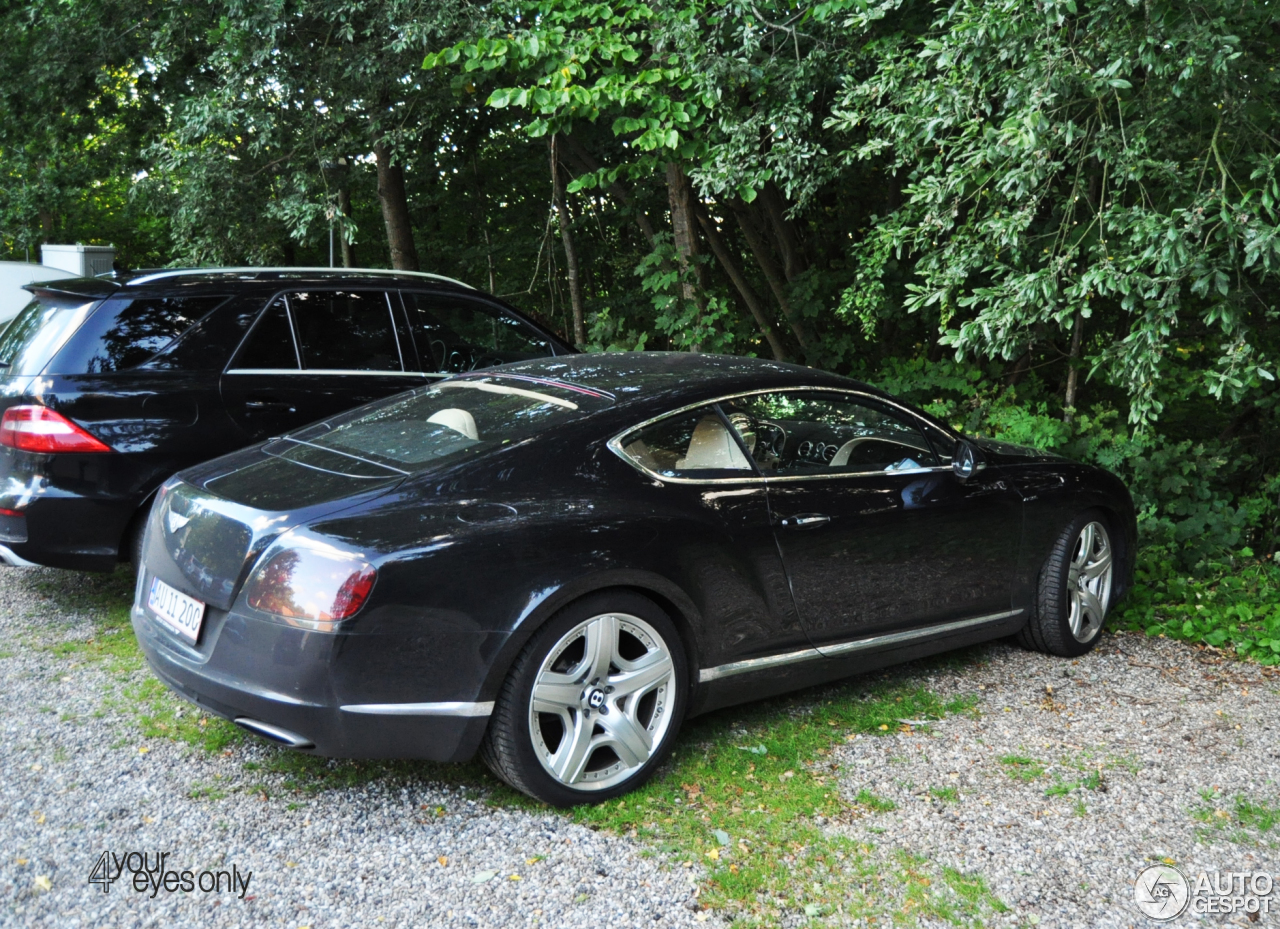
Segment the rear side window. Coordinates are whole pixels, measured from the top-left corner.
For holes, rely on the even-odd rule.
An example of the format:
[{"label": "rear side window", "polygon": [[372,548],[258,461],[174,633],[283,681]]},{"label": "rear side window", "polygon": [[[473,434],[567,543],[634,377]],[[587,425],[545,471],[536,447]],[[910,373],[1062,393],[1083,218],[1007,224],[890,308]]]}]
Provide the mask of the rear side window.
[{"label": "rear side window", "polygon": [[68,375],[107,373],[135,368],[162,352],[227,298],[220,295],[134,298],[113,297],[104,302],[75,332],[50,366],[52,373]]},{"label": "rear side window", "polygon": [[289,294],[287,299],[304,368],[371,371],[403,371],[390,307],[385,292],[369,292],[315,291]]},{"label": "rear side window", "polygon": [[546,337],[524,321],[496,307],[458,297],[423,293],[402,292],[412,322],[422,364],[430,371],[456,373],[517,361],[551,356],[555,353]]},{"label": "rear side window", "polygon": [[743,477],[755,474],[751,463],[714,405],[691,412],[669,417],[624,438],[621,443],[622,453],[644,469],[664,476],[703,479],[721,477]]},{"label": "rear side window", "polygon": [[71,295],[40,293],[9,324],[0,335],[0,374],[19,375],[35,375],[41,373],[71,334],[79,328],[92,311],[97,301]]}]

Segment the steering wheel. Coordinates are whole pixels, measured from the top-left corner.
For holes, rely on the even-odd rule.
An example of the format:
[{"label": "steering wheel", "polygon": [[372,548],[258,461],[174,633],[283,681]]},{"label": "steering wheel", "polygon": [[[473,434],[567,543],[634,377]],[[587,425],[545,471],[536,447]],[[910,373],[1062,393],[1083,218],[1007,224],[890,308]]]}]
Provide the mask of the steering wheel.
[{"label": "steering wheel", "polygon": [[757,438],[755,457],[763,462],[768,454],[780,459],[786,440],[786,432],[783,427],[773,422],[762,420],[758,420],[754,422]]}]

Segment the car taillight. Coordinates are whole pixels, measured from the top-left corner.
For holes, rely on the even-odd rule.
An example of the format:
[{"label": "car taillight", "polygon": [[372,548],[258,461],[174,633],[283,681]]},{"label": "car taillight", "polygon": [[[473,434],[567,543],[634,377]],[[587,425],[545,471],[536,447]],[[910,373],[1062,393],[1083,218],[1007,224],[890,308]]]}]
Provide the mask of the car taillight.
[{"label": "car taillight", "polygon": [[111,452],[111,448],[67,418],[47,407],[38,405],[21,405],[7,408],[0,420],[0,444],[25,451],[48,453],[73,452]]},{"label": "car taillight", "polygon": [[356,555],[286,535],[264,558],[251,576],[246,588],[246,600],[253,609],[282,617],[292,624],[329,632],[334,624],[354,615],[362,608],[376,580],[376,569]]}]

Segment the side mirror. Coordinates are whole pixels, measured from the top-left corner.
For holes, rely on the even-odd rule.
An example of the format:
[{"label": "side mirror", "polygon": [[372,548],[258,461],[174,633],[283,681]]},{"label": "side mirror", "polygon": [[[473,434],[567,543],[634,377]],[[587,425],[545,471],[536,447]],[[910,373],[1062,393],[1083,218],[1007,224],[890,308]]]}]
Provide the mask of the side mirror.
[{"label": "side mirror", "polygon": [[974,447],[966,441],[962,440],[957,444],[952,461],[952,468],[957,477],[962,481],[968,480],[977,471],[977,457]]}]

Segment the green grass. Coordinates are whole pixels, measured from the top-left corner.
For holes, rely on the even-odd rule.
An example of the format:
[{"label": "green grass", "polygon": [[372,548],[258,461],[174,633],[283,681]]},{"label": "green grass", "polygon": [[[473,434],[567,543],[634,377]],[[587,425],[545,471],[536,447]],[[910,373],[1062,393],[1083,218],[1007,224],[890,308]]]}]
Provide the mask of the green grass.
[{"label": "green grass", "polygon": [[[921,719],[971,711],[974,699],[943,701],[922,687],[880,683],[867,695],[865,680],[818,695],[810,693],[728,710],[690,721],[682,735],[667,772],[621,800],[573,811],[578,822],[646,840],[682,861],[699,861],[710,870],[699,900],[751,924],[776,925],[787,911],[798,911],[811,918],[838,913],[897,919],[913,915],[936,914],[950,922],[976,921],[991,906],[984,896],[961,895],[931,864],[901,860],[906,877],[876,866],[871,847],[821,829],[814,817],[836,818],[849,810],[826,759],[838,742],[859,734],[874,738],[898,732],[901,718]],[[853,799],[853,814],[885,813],[895,806],[863,789]],[[742,750],[761,746],[767,750],[762,755]]]},{"label": "green grass", "polygon": [[946,803],[951,803],[958,802],[960,798],[958,790],[953,787],[946,787],[942,788],[930,788],[929,792],[934,798]]},{"label": "green grass", "polygon": [[865,789],[861,789],[853,800],[858,805],[864,807],[873,812],[879,813],[892,811],[897,809],[897,804],[890,800],[878,797]]},{"label": "green grass", "polygon": [[1008,775],[1016,780],[1023,781],[1032,781],[1043,775],[1046,767],[1040,762],[1032,758],[1022,755],[1010,754],[1001,756],[998,760]]},{"label": "green grass", "polygon": [[1263,838],[1280,822],[1280,803],[1252,799],[1242,795],[1235,795],[1228,809],[1218,805],[1221,798],[1217,791],[1205,789],[1200,792],[1203,803],[1191,808],[1191,817],[1204,825],[1196,830],[1198,838],[1206,842],[1216,838],[1225,838],[1237,844],[1246,845],[1266,844],[1274,848],[1276,843]]}]

